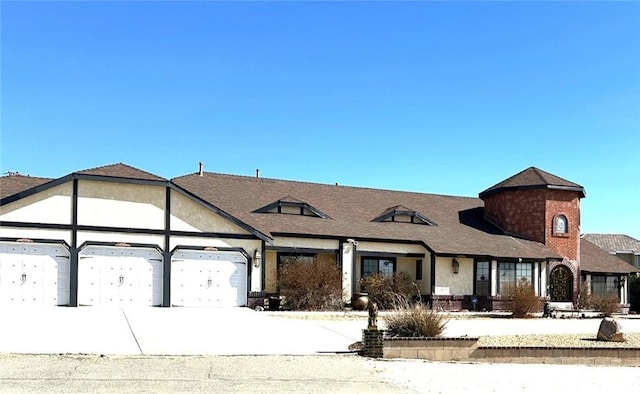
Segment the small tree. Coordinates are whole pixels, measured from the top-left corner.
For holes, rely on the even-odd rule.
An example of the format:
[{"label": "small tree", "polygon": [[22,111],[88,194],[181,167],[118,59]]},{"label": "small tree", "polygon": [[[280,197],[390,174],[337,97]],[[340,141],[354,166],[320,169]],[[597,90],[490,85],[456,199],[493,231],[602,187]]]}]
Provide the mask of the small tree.
[{"label": "small tree", "polygon": [[316,258],[311,263],[294,259],[283,264],[280,273],[280,294],[285,297],[284,303],[286,307],[295,310],[337,310],[343,306],[342,297],[341,271],[334,261],[323,261]]},{"label": "small tree", "polygon": [[379,274],[370,275],[360,279],[360,287],[363,292],[367,292],[371,302],[375,302],[380,309],[388,309],[406,305],[410,301],[415,297],[420,296],[420,290],[417,284],[404,272],[398,272],[391,276],[386,276]]},{"label": "small tree", "polygon": [[507,284],[504,290],[504,294],[509,300],[507,304],[509,309],[512,313],[512,317],[519,318],[528,317],[531,313],[540,311],[542,305],[542,301],[535,293],[534,287],[525,277],[516,282]]}]

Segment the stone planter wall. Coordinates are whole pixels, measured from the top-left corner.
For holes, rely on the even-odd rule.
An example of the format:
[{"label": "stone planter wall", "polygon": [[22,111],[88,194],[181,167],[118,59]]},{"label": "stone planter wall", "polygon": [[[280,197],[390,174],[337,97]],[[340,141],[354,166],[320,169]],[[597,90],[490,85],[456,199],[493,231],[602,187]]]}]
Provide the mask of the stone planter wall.
[{"label": "stone planter wall", "polygon": [[640,366],[640,348],[563,348],[541,347],[478,347],[478,338],[463,338],[383,338],[383,358],[425,359],[435,361],[464,361],[471,362],[557,364],[606,365],[617,365]]}]

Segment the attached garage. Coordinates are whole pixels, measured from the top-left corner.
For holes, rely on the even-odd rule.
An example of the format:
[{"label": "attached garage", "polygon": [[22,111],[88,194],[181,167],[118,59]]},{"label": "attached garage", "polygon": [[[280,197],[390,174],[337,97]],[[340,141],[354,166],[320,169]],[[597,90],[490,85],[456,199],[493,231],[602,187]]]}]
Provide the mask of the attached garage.
[{"label": "attached garage", "polygon": [[179,250],[172,256],[171,285],[171,302],[172,306],[195,307],[226,307],[245,306],[247,302],[247,259],[241,252],[207,251]]},{"label": "attached garage", "polygon": [[69,305],[69,296],[70,266],[69,251],[60,244],[19,243],[13,242],[0,242],[0,304]]},{"label": "attached garage", "polygon": [[101,305],[121,305],[160,306],[162,302],[163,269],[162,256],[158,250],[151,248],[130,247],[88,246],[79,252],[78,275],[78,305],[90,306]]}]

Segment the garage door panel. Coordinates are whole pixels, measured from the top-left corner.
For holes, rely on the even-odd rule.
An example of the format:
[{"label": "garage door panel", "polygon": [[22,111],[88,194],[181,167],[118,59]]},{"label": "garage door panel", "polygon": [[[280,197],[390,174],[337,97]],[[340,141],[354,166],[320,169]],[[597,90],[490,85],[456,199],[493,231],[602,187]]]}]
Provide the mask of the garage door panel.
[{"label": "garage door panel", "polygon": [[67,305],[69,301],[69,255],[67,249],[61,246],[48,244],[20,244],[7,242],[0,244],[0,303],[13,303],[45,305]]},{"label": "garage door panel", "polygon": [[173,256],[172,263],[172,306],[194,306],[227,307],[246,305],[246,258],[241,254],[237,252],[180,251]]},{"label": "garage door panel", "polygon": [[[134,248],[123,248],[95,247],[97,248],[87,248],[88,259],[80,259],[80,266],[86,265],[86,270],[79,269],[79,273],[92,271],[97,276],[87,275],[79,275],[79,298],[85,299],[84,294],[92,293],[96,294],[86,305],[136,305],[157,306],[162,304],[162,260],[159,252],[154,249]],[[95,286],[96,282],[100,286]]]}]

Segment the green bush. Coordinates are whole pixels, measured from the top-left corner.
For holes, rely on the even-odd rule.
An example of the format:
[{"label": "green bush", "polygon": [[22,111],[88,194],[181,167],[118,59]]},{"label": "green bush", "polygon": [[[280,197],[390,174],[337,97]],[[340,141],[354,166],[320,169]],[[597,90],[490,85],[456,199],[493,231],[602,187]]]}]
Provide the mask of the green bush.
[{"label": "green bush", "polygon": [[523,278],[515,283],[510,283],[505,286],[504,289],[503,295],[509,299],[507,303],[508,310],[512,312],[512,317],[519,318],[523,318],[528,316],[532,313],[540,311],[542,306],[542,300],[535,293],[533,285],[527,279]]},{"label": "green bush", "polygon": [[398,272],[390,277],[377,274],[370,275],[360,279],[360,288],[362,292],[366,292],[371,302],[376,302],[379,309],[390,309],[407,304],[412,299],[420,296],[420,291],[418,286],[405,272]]},{"label": "green bush", "polygon": [[342,294],[341,271],[334,261],[321,261],[317,259],[310,263],[294,259],[282,265],[280,273],[280,295],[284,297],[283,308],[294,310],[340,310],[343,305]]},{"label": "green bush", "polygon": [[387,334],[391,336],[408,337],[434,337],[442,334],[448,321],[444,316],[433,310],[429,309],[422,303],[418,303],[415,305],[402,307],[383,317],[387,327]]}]

